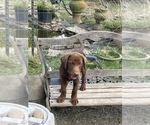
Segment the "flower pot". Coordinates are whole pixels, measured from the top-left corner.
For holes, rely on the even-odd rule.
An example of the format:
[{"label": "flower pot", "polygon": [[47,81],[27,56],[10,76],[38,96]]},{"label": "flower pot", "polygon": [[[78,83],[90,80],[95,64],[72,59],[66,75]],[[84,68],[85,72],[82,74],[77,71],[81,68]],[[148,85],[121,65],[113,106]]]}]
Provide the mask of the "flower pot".
[{"label": "flower pot", "polygon": [[121,67],[121,62],[122,56],[119,52],[118,48],[116,48],[109,46],[105,46],[102,48],[95,49],[90,53],[93,55],[97,57],[97,61],[96,61],[97,63],[96,64],[98,68],[99,66],[103,69],[120,69]]},{"label": "flower pot", "polygon": [[146,64],[146,62],[150,57],[148,54],[141,52],[135,54],[140,56],[134,56],[132,55],[132,51],[128,51],[130,52],[125,53],[132,56],[126,57],[128,56],[123,56],[122,61],[123,68],[128,69],[141,69],[145,68]]},{"label": "flower pot", "polygon": [[42,23],[50,23],[55,17],[54,11],[51,9],[39,9],[38,7],[38,21]]},{"label": "flower pot", "polygon": [[92,54],[98,58],[102,60],[109,61],[117,61],[122,59],[122,56],[119,52],[118,48],[109,46],[104,46],[103,48],[99,48],[92,51]]},{"label": "flower pot", "polygon": [[105,56],[95,55],[100,59],[106,61],[117,61],[121,60],[122,56],[121,54],[117,53],[116,52],[116,57],[111,58],[103,57]]},{"label": "flower pot", "polygon": [[15,8],[15,16],[16,22],[27,23],[28,23],[28,9],[20,8]]},{"label": "flower pot", "polygon": [[81,16],[82,11],[84,10],[86,5],[84,1],[85,0],[72,0],[69,4],[70,9],[72,12],[73,20],[74,20],[79,23],[82,23]]},{"label": "flower pot", "polygon": [[62,1],[60,0],[51,0],[49,1],[53,4],[58,4]]},{"label": "flower pot", "polygon": [[107,15],[107,10],[105,8],[101,8],[99,9],[95,9],[94,17],[97,24],[99,24],[106,19]]}]

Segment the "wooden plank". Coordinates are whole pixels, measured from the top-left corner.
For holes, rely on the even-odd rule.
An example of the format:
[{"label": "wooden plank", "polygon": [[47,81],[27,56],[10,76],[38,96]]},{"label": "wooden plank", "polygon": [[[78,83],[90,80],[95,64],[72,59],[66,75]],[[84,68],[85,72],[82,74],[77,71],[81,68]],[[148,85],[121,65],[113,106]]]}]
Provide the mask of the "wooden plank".
[{"label": "wooden plank", "polygon": [[[122,83],[122,87],[125,88],[135,88],[133,87],[140,88],[145,88],[150,87],[150,83]],[[118,83],[117,82],[117,84],[118,84]]]},{"label": "wooden plank", "polygon": [[[79,99],[79,103],[75,106],[95,106],[110,105],[150,105],[150,98],[138,98],[134,99],[130,98],[131,99],[114,98],[110,99],[109,98],[107,99]],[[56,100],[50,100],[50,106],[53,107],[61,107],[72,106],[71,102],[70,104],[70,99],[66,99],[63,103],[57,103]]]},{"label": "wooden plank", "polygon": [[44,48],[49,46],[52,45],[62,45],[60,44],[64,45],[63,44],[67,45],[71,44],[75,42],[79,39],[82,41],[88,38],[89,39],[94,40],[92,41],[97,41],[101,39],[99,38],[108,38],[117,39],[121,41],[122,39],[121,35],[113,32],[105,31],[89,31],[91,32],[87,32],[79,34],[69,37],[63,39],[49,38],[39,38],[37,42],[39,42],[39,45],[42,45]]},{"label": "wooden plank", "polygon": [[122,91],[124,93],[129,93],[142,92],[140,93],[150,92],[150,88],[137,88],[139,89],[135,88],[135,89],[130,88],[132,89],[126,88],[127,89],[123,88]]},{"label": "wooden plank", "polygon": [[[141,69],[143,70],[139,69],[116,69],[112,70],[108,69],[109,70],[105,69],[102,69],[104,70],[98,69],[100,70],[87,70],[87,78],[89,78],[93,76],[105,77],[109,76],[113,76],[115,77],[120,76],[124,77],[129,76],[137,76],[141,77],[146,76],[150,76],[150,69]],[[50,78],[59,78],[59,71],[48,71],[47,74],[48,74],[47,77]]]},{"label": "wooden plank", "polygon": [[122,37],[125,38],[129,38],[142,40],[143,42],[143,40],[148,41],[150,41],[150,35],[148,34],[136,32],[128,31],[123,31],[122,33]]},{"label": "wooden plank", "polygon": [[[120,98],[116,98],[112,99],[79,99],[79,104],[78,102],[77,106],[93,106],[108,105],[121,105],[122,101]],[[59,107],[72,106],[71,102],[70,104],[70,99],[67,99],[63,102],[65,103],[57,103],[56,100],[50,100],[50,106],[53,107]]]},{"label": "wooden plank", "polygon": [[[121,93],[113,92],[115,93],[81,93],[83,94],[79,93],[78,94],[78,98],[83,99],[81,98],[86,99],[94,99],[99,98],[97,99],[102,98],[150,98],[150,92],[140,93],[136,92],[138,93],[123,93],[119,92]],[[55,93],[51,94],[51,99],[57,99],[60,94],[61,93]],[[71,92],[70,94],[68,93],[67,92],[66,98],[69,98],[67,99],[71,98]]]},{"label": "wooden plank", "polygon": [[76,26],[73,26],[65,28],[65,30],[70,31],[68,32],[72,32],[78,34],[87,32],[85,29],[81,28],[80,27],[75,25]]},{"label": "wooden plank", "polygon": [[150,69],[122,69],[122,77],[129,76],[140,76],[138,77],[150,76]]},{"label": "wooden plank", "polygon": [[[102,98],[122,98],[122,93],[120,92],[121,93],[114,92],[113,94],[107,93],[78,93],[78,98],[83,99],[94,99],[99,98],[97,99]],[[60,94],[61,93],[55,93],[51,94],[51,99],[57,99]],[[70,99],[71,97],[71,93],[67,93],[66,96],[66,98]]]},{"label": "wooden plank", "polygon": [[[88,89],[85,91],[78,91],[78,93],[87,93],[91,92],[92,94],[92,92],[99,93],[97,92],[101,93],[99,92],[104,93],[109,93],[118,92],[122,92],[122,89],[120,88],[114,88],[116,89],[112,88],[114,89]],[[59,89],[54,89],[56,90],[51,90],[52,93],[58,93],[59,91]],[[66,91],[68,92],[66,93],[71,93],[72,91],[72,89],[70,89]]]},{"label": "wooden plank", "polygon": [[135,92],[133,93],[122,93],[122,98],[150,98],[150,92],[138,93],[140,92]]},{"label": "wooden plank", "polygon": [[28,38],[15,38],[17,45],[19,45],[23,47],[24,49],[28,49]]},{"label": "wooden plank", "polygon": [[[150,87],[150,83],[99,83],[97,84],[86,84],[86,88],[88,89],[93,88],[113,88],[111,87],[119,88],[117,87],[126,88],[149,88]],[[52,89],[56,88],[60,88],[60,85],[50,85],[49,88],[51,89],[52,87]],[[72,85],[69,84],[67,87],[67,89],[72,89]]]},{"label": "wooden plank", "polygon": [[[117,88],[121,88],[122,87],[122,83],[101,83],[99,84],[86,84],[86,88],[88,89],[93,88],[99,89],[97,88],[114,88],[112,87]],[[50,87],[49,85],[50,89],[60,88],[60,85],[50,85]],[[67,89],[72,89],[72,86],[74,85],[69,85],[68,84]],[[80,85],[79,84],[79,86],[80,86]]]},{"label": "wooden plank", "polygon": [[[78,93],[107,93],[118,92],[127,93],[131,93],[140,92],[141,93],[150,92],[150,88],[130,88],[132,89],[126,88],[121,89],[123,88],[103,88],[101,89],[87,89],[84,91],[82,91],[78,90]],[[51,89],[51,91],[50,89],[51,93],[58,93],[60,89]],[[72,91],[72,89],[67,89],[67,93],[71,93]]]},{"label": "wooden plank", "polygon": [[[91,106],[110,105],[149,105],[150,103],[150,84],[148,83],[140,83],[142,84],[136,83],[105,83],[103,84],[88,84],[87,86],[87,90],[85,91],[80,91],[79,89],[78,94],[79,104],[76,106]],[[72,106],[70,102],[71,97],[72,85],[68,85],[67,92],[66,99],[64,103],[57,103],[56,100],[60,94],[59,90],[60,89],[56,88],[61,86],[59,85],[56,86],[51,86],[55,88],[50,88],[52,92],[50,96],[51,96],[50,102],[52,102],[51,105],[52,107],[59,106],[63,107],[64,106]]]},{"label": "wooden plank", "polygon": [[[87,70],[87,75],[86,73],[87,78],[94,76],[101,76],[99,77],[106,76],[104,77],[109,76],[121,76],[122,72],[123,71],[118,69],[116,70]],[[48,71],[47,74],[48,74],[47,77],[52,78],[59,78],[60,74],[59,76],[59,71]]]},{"label": "wooden plank", "polygon": [[130,98],[131,99],[122,99],[122,105],[150,105],[150,98],[138,98],[134,99]]}]

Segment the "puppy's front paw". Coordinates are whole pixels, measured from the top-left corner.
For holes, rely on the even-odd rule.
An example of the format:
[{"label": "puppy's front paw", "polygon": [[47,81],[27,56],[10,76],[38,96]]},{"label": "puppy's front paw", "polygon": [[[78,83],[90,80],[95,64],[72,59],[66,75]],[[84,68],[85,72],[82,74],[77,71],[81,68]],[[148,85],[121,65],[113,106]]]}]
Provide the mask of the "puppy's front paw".
[{"label": "puppy's front paw", "polygon": [[86,86],[85,85],[81,85],[80,90],[82,91],[86,90]]},{"label": "puppy's front paw", "polygon": [[64,102],[65,98],[66,97],[59,96],[57,99],[57,103],[61,103]]},{"label": "puppy's front paw", "polygon": [[76,98],[71,98],[71,102],[73,106],[74,104],[74,106],[78,104],[78,99]]}]

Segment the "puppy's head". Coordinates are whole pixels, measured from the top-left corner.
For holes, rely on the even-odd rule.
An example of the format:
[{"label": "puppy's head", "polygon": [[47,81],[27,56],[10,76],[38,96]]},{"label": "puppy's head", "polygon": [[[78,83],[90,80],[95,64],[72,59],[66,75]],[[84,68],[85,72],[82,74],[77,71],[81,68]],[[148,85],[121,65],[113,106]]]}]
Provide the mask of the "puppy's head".
[{"label": "puppy's head", "polygon": [[86,66],[86,58],[81,54],[77,52],[71,52],[73,53],[69,53],[61,57],[61,64],[66,71],[67,71],[69,75],[68,78],[72,80],[74,80],[80,77],[80,75],[83,70],[83,67],[85,70]]}]

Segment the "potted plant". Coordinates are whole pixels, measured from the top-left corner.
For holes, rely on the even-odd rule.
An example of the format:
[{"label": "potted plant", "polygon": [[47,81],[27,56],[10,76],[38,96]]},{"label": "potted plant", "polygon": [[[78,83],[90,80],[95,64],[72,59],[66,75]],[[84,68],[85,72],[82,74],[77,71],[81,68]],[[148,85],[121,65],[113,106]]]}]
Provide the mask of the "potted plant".
[{"label": "potted plant", "polygon": [[109,61],[116,61],[121,60],[122,56],[118,51],[118,48],[116,47],[104,46],[102,49],[98,48],[97,49],[92,51],[92,55],[94,55],[98,58],[102,60]]},{"label": "potted plant", "polygon": [[42,23],[50,23],[51,20],[52,22],[52,20],[55,16],[53,9],[53,5],[49,2],[51,1],[42,0],[39,0],[37,4],[38,17],[38,21]]},{"label": "potted plant", "polygon": [[102,23],[103,27],[106,29],[108,29],[114,32],[118,33],[122,33],[122,21],[121,17],[117,16],[119,17],[111,18],[113,19],[108,19],[103,22]]},{"label": "potted plant", "polygon": [[94,18],[95,18],[96,23],[99,24],[105,20],[107,16],[107,7],[103,6],[99,8],[95,8]]},{"label": "potted plant", "polygon": [[61,1],[62,0],[50,0],[52,4],[59,4]]},{"label": "potted plant", "polygon": [[100,68],[101,69],[120,69],[121,67],[121,61],[120,61],[122,57],[122,56],[119,52],[119,51],[118,47],[104,46],[103,48],[99,48],[95,49],[90,52],[90,58],[92,59],[87,58],[88,60],[87,67],[94,69]]},{"label": "potted plant", "polygon": [[123,68],[128,69],[142,69],[146,67],[146,62],[150,57],[147,53],[143,52],[143,50],[141,48],[137,47],[124,46],[122,52],[122,56],[123,56],[122,60]]},{"label": "potted plant", "polygon": [[26,23],[28,23],[28,1],[27,0],[23,0],[21,1],[16,1],[15,5],[14,6],[15,14],[15,18],[17,22]]}]

